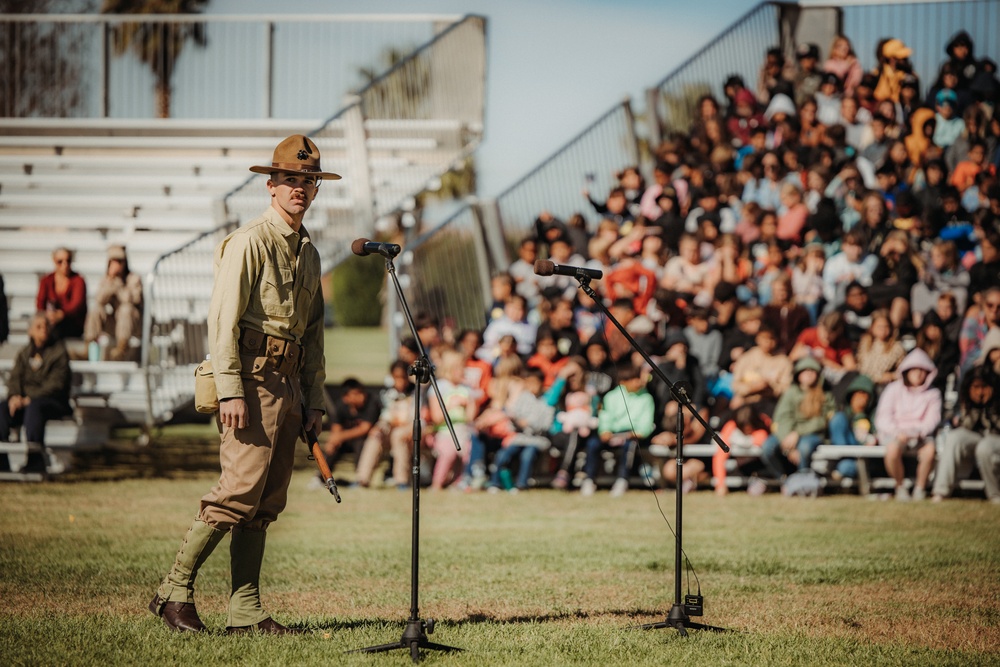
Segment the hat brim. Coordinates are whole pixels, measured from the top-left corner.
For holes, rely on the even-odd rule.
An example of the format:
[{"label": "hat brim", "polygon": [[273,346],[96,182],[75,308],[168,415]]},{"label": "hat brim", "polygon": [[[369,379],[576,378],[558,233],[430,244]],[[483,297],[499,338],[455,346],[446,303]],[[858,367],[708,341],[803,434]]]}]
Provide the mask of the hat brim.
[{"label": "hat brim", "polygon": [[320,172],[309,170],[300,170],[285,168],[280,168],[273,166],[253,166],[248,169],[252,172],[267,175],[278,172],[304,174],[318,177],[329,180],[340,180],[342,177],[338,174],[330,172]]}]

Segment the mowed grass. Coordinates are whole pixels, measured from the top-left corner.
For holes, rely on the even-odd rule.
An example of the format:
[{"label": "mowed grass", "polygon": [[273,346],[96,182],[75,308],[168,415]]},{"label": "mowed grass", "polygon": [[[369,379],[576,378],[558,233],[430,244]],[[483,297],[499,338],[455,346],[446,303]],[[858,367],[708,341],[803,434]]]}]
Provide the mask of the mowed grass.
[{"label": "mowed grass", "polygon": [[370,385],[381,385],[389,370],[389,366],[394,357],[390,355],[389,344],[389,332],[386,328],[346,327],[329,327],[325,331],[325,348],[327,379],[327,384],[338,384],[348,377],[355,377],[364,383]]},{"label": "mowed grass", "polygon": [[[673,600],[673,539],[656,504],[673,520],[673,494],[633,490],[622,499],[538,490],[514,496],[447,492],[421,494],[419,617],[438,620],[431,640],[466,649],[460,653],[426,652],[427,665],[1000,665],[1000,508],[981,501],[959,500],[938,505],[870,501],[847,495],[809,500],[735,494],[722,500],[704,491],[685,497],[684,543],[705,594],[705,617],[693,619],[730,629],[727,633],[693,632],[685,639],[672,629],[642,631],[633,626],[665,619]],[[214,632],[199,636],[172,634],[145,609],[205,491],[215,480],[211,472],[189,472],[179,477],[0,486],[0,660],[6,665],[325,665],[398,665],[410,662],[405,650],[373,655],[345,651],[400,640],[410,607],[410,494],[396,491],[344,489],[340,506],[326,492],[306,489],[311,470],[299,469],[293,477],[287,510],[270,529],[262,584],[265,604],[279,621],[308,630],[296,637],[229,637],[222,634],[228,590],[228,541],[224,541],[203,569],[198,585],[199,610]]]}]

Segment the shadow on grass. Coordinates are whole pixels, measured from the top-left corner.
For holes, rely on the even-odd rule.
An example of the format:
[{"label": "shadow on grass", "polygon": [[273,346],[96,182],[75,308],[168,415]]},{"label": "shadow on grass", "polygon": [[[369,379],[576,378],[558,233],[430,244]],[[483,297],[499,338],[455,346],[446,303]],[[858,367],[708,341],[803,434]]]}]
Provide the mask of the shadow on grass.
[{"label": "shadow on grass", "polygon": [[[662,610],[636,609],[620,609],[616,610],[603,610],[599,612],[591,612],[580,610],[556,612],[546,614],[504,615],[473,613],[460,618],[450,619],[436,619],[437,627],[457,627],[465,625],[492,624],[530,624],[588,620],[597,618],[620,617],[631,619],[643,619],[665,617],[667,612]],[[333,621],[297,626],[301,629],[323,631],[374,629],[383,630],[403,627],[407,619],[378,619],[361,619],[345,621]]]},{"label": "shadow on grass", "polygon": [[[117,481],[129,479],[183,479],[202,475],[207,472],[218,473],[220,469],[219,452],[219,436],[212,425],[185,425],[177,428],[168,427],[153,435],[149,444],[141,445],[136,442],[137,429],[124,429],[113,433],[111,438],[100,450],[74,453],[72,469],[53,478],[59,481],[73,482],[92,481]],[[295,468],[314,467],[303,444],[296,448]]]}]

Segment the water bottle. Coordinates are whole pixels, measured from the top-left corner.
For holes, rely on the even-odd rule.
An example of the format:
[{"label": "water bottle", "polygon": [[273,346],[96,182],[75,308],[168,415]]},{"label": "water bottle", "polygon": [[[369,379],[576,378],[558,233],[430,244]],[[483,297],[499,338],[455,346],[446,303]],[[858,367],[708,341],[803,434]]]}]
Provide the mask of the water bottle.
[{"label": "water bottle", "polygon": [[97,338],[98,350],[98,358],[95,360],[102,360],[106,358],[107,349],[110,343],[110,338],[107,334],[102,334]]},{"label": "water bottle", "polygon": [[499,476],[502,488],[509,491],[514,486],[511,472],[508,468],[504,468],[499,472]]},{"label": "water bottle", "polygon": [[88,349],[88,360],[91,362],[96,362],[100,360],[101,352],[100,346],[96,340],[89,342]]}]

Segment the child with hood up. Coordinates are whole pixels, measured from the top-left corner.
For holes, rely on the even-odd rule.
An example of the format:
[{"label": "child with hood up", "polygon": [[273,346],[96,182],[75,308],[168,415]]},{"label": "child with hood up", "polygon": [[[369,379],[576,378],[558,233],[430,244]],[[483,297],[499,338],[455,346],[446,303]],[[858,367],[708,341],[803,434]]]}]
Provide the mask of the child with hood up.
[{"label": "child with hood up", "polygon": [[934,433],[941,419],[942,403],[941,391],[932,385],[937,372],[934,362],[922,349],[916,348],[905,357],[898,367],[898,379],[887,385],[879,400],[875,418],[878,440],[886,447],[885,462],[886,470],[896,483],[895,498],[901,501],[911,500],[911,493],[904,484],[905,472],[903,462],[903,456],[915,456],[918,460],[912,499],[921,500],[926,497],[926,486],[935,461]]},{"label": "child with hood up", "polygon": [[778,479],[784,477],[790,464],[800,471],[809,470],[813,453],[822,442],[826,433],[829,418],[833,415],[835,404],[830,392],[824,391],[820,363],[810,355],[797,360],[793,369],[793,383],[780,397],[774,412],[772,433],[764,443],[761,457],[772,477]]},{"label": "child with hood up", "polygon": [[975,462],[985,485],[986,498],[993,503],[1000,504],[1000,403],[997,399],[1000,380],[985,363],[973,367],[964,377],[959,402],[959,413],[956,419],[956,428],[948,432],[936,470],[932,498],[933,502],[940,502],[954,491],[958,479],[968,477]]},{"label": "child with hood up", "polygon": [[[830,441],[832,445],[873,446],[877,443],[871,412],[874,402],[875,384],[867,375],[859,374],[848,384],[843,408],[835,413],[829,422]],[[857,459],[840,459],[830,476],[835,482],[845,478],[857,478]]]}]

